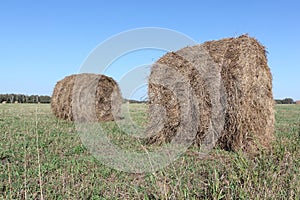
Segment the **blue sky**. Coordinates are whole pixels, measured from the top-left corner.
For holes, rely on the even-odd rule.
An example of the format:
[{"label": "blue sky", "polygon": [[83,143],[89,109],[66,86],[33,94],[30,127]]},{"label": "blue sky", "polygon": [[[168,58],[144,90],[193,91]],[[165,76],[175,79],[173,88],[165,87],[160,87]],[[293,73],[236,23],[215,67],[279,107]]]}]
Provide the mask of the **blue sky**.
[{"label": "blue sky", "polygon": [[[0,65],[1,69],[0,78],[0,93],[11,93],[42,94],[51,95],[55,83],[67,75],[78,73],[82,64],[92,50],[103,41],[112,36],[127,30],[144,27],[159,27],[171,29],[184,33],[200,43],[210,40],[220,39],[226,37],[233,37],[246,33],[256,38],[267,47],[269,64],[273,75],[274,97],[279,98],[289,97],[300,100],[300,68],[298,60],[300,53],[299,47],[300,41],[300,28],[299,24],[300,14],[300,1],[288,1],[260,1],[256,0],[248,1],[188,1],[153,0],[149,1],[113,0],[102,1],[98,0],[30,1],[2,0],[0,4]],[[119,70],[115,64],[115,70],[110,70],[108,74],[118,81],[121,76],[120,71],[125,72],[131,69],[132,62],[136,65],[154,62],[164,53],[160,51],[149,51],[142,56],[137,53],[123,59],[123,69]]]}]

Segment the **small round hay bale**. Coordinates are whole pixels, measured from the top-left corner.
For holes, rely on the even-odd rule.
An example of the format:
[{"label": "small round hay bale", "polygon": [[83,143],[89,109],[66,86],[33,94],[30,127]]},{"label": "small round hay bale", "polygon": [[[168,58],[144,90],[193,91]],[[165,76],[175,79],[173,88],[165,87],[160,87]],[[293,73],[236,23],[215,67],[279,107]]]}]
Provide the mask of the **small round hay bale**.
[{"label": "small round hay bale", "polygon": [[90,122],[101,121],[112,121],[119,117],[122,102],[122,98],[120,90],[117,83],[110,77],[104,75],[92,74],[77,74],[75,75],[68,76],[63,79],[57,82],[52,95],[51,102],[51,108],[55,116],[59,118],[64,119],[71,121],[86,121]]},{"label": "small round hay bale", "polygon": [[[203,49],[206,51],[210,58],[217,66],[218,70],[212,73],[219,73],[226,93],[226,99],[225,124],[216,144],[223,149],[237,151],[241,149],[247,152],[257,152],[258,148],[269,148],[274,132],[274,103],[272,91],[272,76],[269,68],[267,64],[266,52],[264,47],[257,40],[246,35],[243,35],[237,38],[229,38],[216,41],[205,42],[204,44],[184,48],[176,52],[168,53],[157,61],[152,67],[148,86],[150,123],[149,127],[155,127],[158,120],[160,113],[155,111],[155,106],[160,105],[166,109],[166,117],[163,123],[163,127],[159,133],[155,135],[151,133],[147,141],[148,144],[170,142],[174,136],[180,123],[180,107],[177,99],[172,92],[166,88],[151,81],[153,79],[167,80],[172,81],[174,85],[179,84],[177,78],[170,74],[169,70],[161,69],[163,65],[167,66],[184,76],[185,76],[194,91],[198,103],[200,120],[194,143],[200,146],[207,131],[212,117],[212,104],[208,86],[213,83],[209,82],[209,77],[199,76],[199,71],[197,68],[205,66]],[[208,72],[211,70],[208,65],[202,72]]]}]

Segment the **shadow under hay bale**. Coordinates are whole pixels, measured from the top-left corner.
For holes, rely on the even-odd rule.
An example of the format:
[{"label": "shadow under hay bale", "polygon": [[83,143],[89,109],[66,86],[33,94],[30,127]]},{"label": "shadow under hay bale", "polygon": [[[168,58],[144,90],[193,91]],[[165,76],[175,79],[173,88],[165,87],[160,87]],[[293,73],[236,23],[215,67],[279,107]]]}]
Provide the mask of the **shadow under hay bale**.
[{"label": "shadow under hay bale", "polygon": [[111,78],[104,75],[92,74],[77,74],[66,77],[57,83],[54,89],[51,100],[51,108],[55,116],[59,118],[64,119],[71,121],[89,122],[104,121],[112,121],[118,118],[121,110],[122,98],[120,90],[116,82]]},{"label": "shadow under hay bale", "polygon": [[[158,119],[161,119],[160,124],[162,128],[159,132],[155,134],[151,132],[151,128],[149,129],[147,144],[158,144],[171,141],[176,134],[178,128],[181,123],[180,116],[183,115],[181,108],[179,97],[175,92],[157,83],[160,82],[170,81],[174,85],[189,84],[195,95],[199,110],[197,111],[200,116],[194,143],[200,146],[206,136],[208,128],[214,113],[212,113],[212,94],[209,90],[214,82],[210,76],[214,76],[219,75],[226,94],[220,97],[225,101],[226,107],[224,111],[225,120],[217,144],[222,149],[235,151],[242,150],[246,152],[253,153],[257,151],[260,147],[265,148],[269,148],[274,132],[274,102],[272,92],[272,76],[269,68],[267,64],[266,52],[264,47],[257,40],[246,35],[243,35],[237,38],[229,38],[216,41],[212,41],[191,47],[187,47],[175,52],[168,53],[157,61],[152,67],[148,85],[150,122],[149,127],[153,127],[158,126]],[[181,75],[186,77],[185,82],[180,82],[174,73],[166,68],[171,68]],[[156,111],[157,104],[164,107],[166,118],[162,119],[161,113]]]}]

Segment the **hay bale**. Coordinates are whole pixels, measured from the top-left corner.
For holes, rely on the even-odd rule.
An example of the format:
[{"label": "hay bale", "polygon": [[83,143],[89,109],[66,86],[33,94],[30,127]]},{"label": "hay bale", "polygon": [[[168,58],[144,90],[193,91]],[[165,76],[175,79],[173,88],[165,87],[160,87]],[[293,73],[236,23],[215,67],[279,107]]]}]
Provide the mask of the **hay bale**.
[{"label": "hay bale", "polygon": [[68,76],[61,80],[57,82],[52,95],[51,102],[51,108],[55,116],[59,118],[64,119],[71,121],[87,121],[91,122],[100,121],[111,121],[119,117],[122,101],[121,93],[117,84],[112,78],[104,75],[90,74],[78,74],[74,75]]},{"label": "hay bale", "polygon": [[[174,84],[177,88],[184,83],[190,85],[195,94],[200,116],[197,133],[193,143],[201,146],[201,143],[205,137],[212,117],[216,113],[212,113],[212,105],[211,94],[208,89],[210,84],[215,84],[209,76],[219,75],[223,83],[225,94],[224,98],[226,102],[225,121],[221,134],[217,142],[218,146],[226,150],[231,150],[236,151],[241,149],[247,152],[256,152],[259,147],[268,148],[273,138],[274,130],[274,102],[272,92],[272,76],[269,68],[267,64],[266,52],[264,47],[257,40],[246,35],[243,35],[237,38],[228,38],[216,41],[212,41],[191,47],[187,47],[175,52],[168,53],[161,58],[153,65],[149,79],[149,84],[148,91],[149,99],[150,127],[155,127],[159,118],[162,113],[156,112],[156,106],[161,104],[166,110],[166,117],[162,123],[162,129],[158,134],[154,135],[150,132],[147,141],[148,144],[159,144],[165,142],[170,142],[176,134],[177,129],[180,124],[180,116],[183,115],[179,102],[179,96],[174,96],[175,92],[158,84],[157,81],[166,82],[166,79]],[[182,75],[187,78],[185,82],[180,82],[171,70],[161,67],[164,66],[174,69],[177,73]],[[206,77],[202,75],[207,73],[211,74]]]},{"label": "hay bale", "polygon": [[296,105],[300,105],[300,100],[299,100],[295,102]]}]

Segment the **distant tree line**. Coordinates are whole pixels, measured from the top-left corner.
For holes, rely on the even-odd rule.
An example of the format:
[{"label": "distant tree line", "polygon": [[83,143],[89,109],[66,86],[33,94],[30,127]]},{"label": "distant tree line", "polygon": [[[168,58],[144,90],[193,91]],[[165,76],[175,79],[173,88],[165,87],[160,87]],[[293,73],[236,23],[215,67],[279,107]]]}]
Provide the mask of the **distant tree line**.
[{"label": "distant tree line", "polygon": [[15,94],[0,94],[0,103],[6,102],[7,103],[50,103],[51,99],[51,97],[50,96],[42,95],[33,95]]},{"label": "distant tree line", "polygon": [[[51,101],[51,97],[46,95],[33,95],[15,94],[0,94],[0,103],[6,102],[7,103],[50,103]],[[296,102],[291,98],[287,98],[283,99],[275,99],[276,104],[295,104]],[[147,99],[143,100],[140,101],[136,100],[123,99],[123,102],[136,103],[147,103],[148,101]]]},{"label": "distant tree line", "polygon": [[276,104],[295,104],[296,102],[291,98],[286,98],[282,100],[278,99],[275,100]]},{"label": "distant tree line", "polygon": [[129,102],[130,103],[139,103],[143,104],[144,103],[148,103],[148,100],[137,100],[127,99],[123,99],[123,103]]}]

